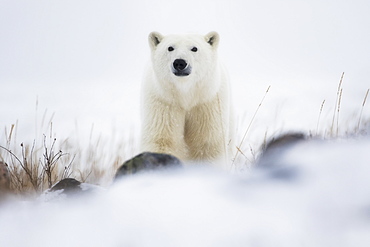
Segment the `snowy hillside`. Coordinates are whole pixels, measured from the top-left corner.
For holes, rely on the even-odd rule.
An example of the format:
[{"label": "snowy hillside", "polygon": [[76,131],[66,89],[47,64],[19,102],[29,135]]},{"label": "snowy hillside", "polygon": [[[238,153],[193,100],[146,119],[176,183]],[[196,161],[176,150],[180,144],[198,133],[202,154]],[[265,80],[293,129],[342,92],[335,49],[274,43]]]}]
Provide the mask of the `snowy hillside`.
[{"label": "snowy hillside", "polygon": [[370,245],[370,158],[368,154],[370,147],[370,140],[365,138],[358,140],[317,141],[301,142],[273,157],[273,165],[262,168],[254,168],[241,174],[233,174],[202,167],[156,173],[140,174],[125,178],[106,190],[100,190],[89,196],[78,198],[61,198],[47,201],[42,197],[36,202],[15,202],[1,206],[0,217],[1,246],[90,246],[161,246],[262,246],[317,246],[349,246],[364,247]]}]

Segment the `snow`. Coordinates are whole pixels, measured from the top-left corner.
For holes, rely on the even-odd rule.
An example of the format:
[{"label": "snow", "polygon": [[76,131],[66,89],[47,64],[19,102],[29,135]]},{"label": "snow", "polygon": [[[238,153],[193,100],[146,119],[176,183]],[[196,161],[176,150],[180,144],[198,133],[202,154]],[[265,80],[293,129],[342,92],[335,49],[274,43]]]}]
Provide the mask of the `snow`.
[{"label": "snow", "polygon": [[[316,128],[321,103],[326,100],[319,127],[322,134],[331,121],[340,75],[345,72],[340,120],[343,132],[348,127],[350,119],[357,119],[368,85],[370,27],[368,15],[370,4],[367,0],[345,1],[318,1],[302,2],[288,1],[278,2],[269,0],[259,1],[203,1],[189,0],[185,5],[182,1],[127,2],[116,0],[105,3],[95,0],[64,1],[48,2],[37,0],[30,3],[26,0],[14,1],[5,0],[0,3],[0,30],[3,35],[0,44],[0,79],[2,87],[0,105],[9,106],[2,108],[2,124],[9,130],[12,123],[17,125],[17,142],[30,142],[44,133],[50,119],[53,123],[53,133],[60,141],[69,138],[86,146],[92,132],[93,141],[100,138],[116,144],[133,132],[137,138],[140,127],[139,109],[140,101],[140,84],[144,68],[149,59],[148,34],[155,30],[164,34],[184,32],[207,33],[212,30],[219,31],[221,39],[219,49],[220,55],[230,74],[239,127],[238,133],[243,134],[268,86],[271,88],[248,136],[252,146],[258,144],[266,132],[269,137],[278,131],[301,130],[308,131]],[[369,118],[369,108],[364,109],[364,118]],[[0,131],[1,139],[5,139],[5,132]]]},{"label": "snow", "polygon": [[[144,173],[125,177],[107,189],[94,194],[56,200],[29,202],[14,202],[2,206],[0,212],[0,232],[2,232],[2,245],[9,246],[180,246],[368,246],[370,242],[370,204],[369,167],[370,159],[367,153],[370,148],[370,140],[366,138],[359,140],[318,141],[313,140],[297,144],[274,157],[274,166],[267,168],[256,167],[243,173],[232,174],[202,166],[161,172]],[[277,169],[286,171],[293,170],[293,177],[275,176]]]},{"label": "snow", "polygon": [[[220,32],[220,57],[230,72],[237,123],[238,138],[242,137],[252,121],[251,127],[241,148],[250,161],[265,139],[281,132],[297,130],[326,136],[331,127],[340,76],[345,71],[338,126],[339,136],[344,136],[356,128],[365,94],[369,86],[370,51],[369,18],[370,4],[368,0],[286,1],[222,1],[119,1],[78,0],[52,1],[2,0],[0,4],[0,60],[1,108],[0,145],[8,146],[10,128],[15,123],[11,144],[13,152],[20,143],[31,144],[36,140],[36,147],[42,146],[44,134],[71,146],[71,157],[76,154],[75,163],[77,167],[100,166],[110,176],[111,165],[118,155],[127,159],[137,154],[137,143],[140,126],[140,81],[149,56],[147,36],[152,30],[163,34],[185,32],[207,33],[213,30]],[[124,179],[118,183],[81,198],[70,198],[55,194],[45,194],[34,201],[15,201],[0,205],[0,246],[274,246],[368,246],[370,242],[369,160],[370,140],[366,137],[361,139],[304,142],[278,156],[274,161],[275,166],[268,169],[248,168],[243,172],[234,174],[202,167],[164,173],[141,174]],[[368,101],[363,108],[362,122],[369,121],[370,114]],[[255,118],[253,116],[269,86],[271,86]],[[325,99],[325,104],[320,115],[320,107]]]}]

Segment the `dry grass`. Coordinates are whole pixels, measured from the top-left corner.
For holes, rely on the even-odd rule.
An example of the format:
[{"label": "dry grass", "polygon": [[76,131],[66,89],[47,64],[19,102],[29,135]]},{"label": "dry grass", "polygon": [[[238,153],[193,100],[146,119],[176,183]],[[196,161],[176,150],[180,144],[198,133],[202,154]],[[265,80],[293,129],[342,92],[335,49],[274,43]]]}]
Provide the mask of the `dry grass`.
[{"label": "dry grass", "polygon": [[5,145],[0,145],[0,160],[7,164],[10,177],[10,189],[12,193],[24,196],[32,196],[37,195],[49,188],[62,179],[71,177],[83,182],[105,186],[110,183],[118,167],[127,159],[136,153],[134,149],[136,146],[132,135],[127,141],[117,145],[111,144],[99,138],[97,140],[90,138],[88,146],[81,147],[79,143],[70,139],[59,141],[52,135],[52,122],[50,121],[45,131],[48,135],[43,134],[41,138],[37,138],[30,144],[23,143],[19,144],[16,139],[16,124],[10,126],[9,130],[5,128]]},{"label": "dry grass", "polygon": [[[59,141],[53,136],[52,131],[53,122],[51,117],[49,121],[45,121],[46,117],[46,111],[41,121],[41,125],[36,131],[36,133],[50,133],[47,135],[43,134],[30,144],[24,143],[19,144],[16,139],[17,129],[17,123],[10,126],[9,130],[5,128],[5,145],[0,146],[0,161],[7,162],[11,180],[11,191],[16,194],[25,195],[36,195],[49,188],[57,182],[64,178],[71,177],[83,182],[105,186],[110,183],[118,167],[126,160],[137,154],[137,145],[134,136],[130,136],[124,141],[119,141],[118,144],[109,142],[99,137],[94,139],[91,132],[89,143],[87,146],[82,146],[77,142],[67,139]],[[254,163],[258,156],[259,148],[264,145],[269,137],[266,130],[265,134],[260,146],[254,148],[251,144],[245,145],[246,140],[259,111],[270,89],[269,85],[263,96],[253,115],[246,125],[247,126],[243,134],[239,136],[240,141],[232,161],[232,169],[236,169],[237,164],[248,168]],[[344,73],[343,72],[338,87],[336,101],[331,123],[327,128],[320,128],[320,121],[325,105],[326,100],[323,100],[320,108],[315,132],[311,136],[326,138],[338,137],[340,133],[339,129],[340,125],[339,117],[343,92],[342,84],[343,84]],[[356,119],[356,125],[353,129],[347,128],[346,135],[358,135],[369,130],[370,123],[370,119],[363,119],[363,111],[365,107],[369,91],[368,89],[362,102],[359,115]],[[323,135],[319,135],[319,129],[324,129]],[[1,144],[4,140],[0,140]]]},{"label": "dry grass", "polygon": [[323,101],[320,108],[318,119],[316,129],[315,135],[318,135],[320,121],[323,109],[325,102],[325,100],[323,100]]},{"label": "dry grass", "polygon": [[[326,101],[324,98],[320,106],[318,118],[315,131],[307,131],[307,136],[313,138],[320,138],[325,139],[364,135],[362,134],[368,135],[370,123],[370,119],[363,119],[363,112],[369,92],[369,89],[368,89],[362,102],[361,109],[356,126],[352,124],[348,123],[345,126],[345,131],[340,131],[341,120],[340,122],[341,105],[343,96],[343,86],[345,72],[344,71],[341,75],[338,86],[331,124],[327,126],[320,127],[320,122]],[[284,132],[282,131],[276,131],[268,136],[266,129],[264,137],[261,141],[262,144],[258,146],[257,151],[250,146],[246,147],[243,145],[248,135],[258,113],[271,87],[269,86],[250,120],[247,123],[247,128],[243,135],[239,144],[236,148],[236,152],[232,162],[232,166],[241,162],[243,162],[245,167],[255,163],[256,160],[266,144],[267,140],[271,138]],[[245,160],[237,159],[239,155]],[[320,128],[324,133],[320,135]],[[349,122],[353,122],[352,118]]]},{"label": "dry grass", "polygon": [[[336,101],[335,105],[334,110],[333,116],[332,123],[330,131],[332,137],[334,136],[338,136],[339,130],[339,119],[340,107],[342,96],[343,89],[342,86],[344,75],[344,71],[341,76],[340,81],[338,87]],[[336,120],[336,132],[335,129],[335,118]]]},{"label": "dry grass", "polygon": [[[324,138],[324,139],[329,138],[337,138],[341,135],[348,136],[354,136],[364,134],[369,134],[365,133],[370,120],[370,119],[363,119],[363,112],[367,99],[369,93],[369,89],[367,89],[364,99],[362,101],[361,109],[359,114],[357,123],[351,127],[349,122],[345,127],[344,133],[340,133],[340,124],[341,122],[339,116],[340,116],[341,104],[343,96],[343,87],[344,71],[340,78],[337,91],[335,104],[331,123],[330,128],[326,128],[326,129],[323,135],[319,135],[319,127],[321,115],[324,107],[325,100],[321,103],[320,111],[317,123],[316,131],[314,136]],[[357,118],[353,117],[352,122]]]},{"label": "dry grass", "polygon": [[7,163],[11,181],[10,187],[13,192],[17,194],[25,194],[30,195],[37,194],[46,189],[49,188],[56,182],[71,175],[71,168],[73,161],[73,157],[66,153],[64,153],[60,150],[56,151],[55,147],[56,139],[51,140],[48,143],[45,134],[42,146],[37,146],[35,141],[30,145],[21,143],[19,147],[16,151],[12,151],[10,147],[11,135],[7,141],[7,147],[1,146],[0,159]]},{"label": "dry grass", "polygon": [[364,106],[365,106],[369,92],[370,89],[368,89],[366,93],[362,104],[360,113],[358,121],[357,130],[358,133],[360,130],[362,118]]},{"label": "dry grass", "polygon": [[[246,137],[247,136],[254,121],[260,109],[271,87],[272,86],[268,86],[267,90],[266,90],[264,95],[256,109],[256,110],[253,115],[251,120],[248,125],[238,146],[236,146],[237,151],[236,151],[235,155],[232,160],[231,168],[232,170],[234,166],[238,161],[237,159],[239,154],[241,154],[248,160],[247,156],[243,153],[242,148],[244,142]],[[250,147],[251,153],[254,154],[252,147]]]}]

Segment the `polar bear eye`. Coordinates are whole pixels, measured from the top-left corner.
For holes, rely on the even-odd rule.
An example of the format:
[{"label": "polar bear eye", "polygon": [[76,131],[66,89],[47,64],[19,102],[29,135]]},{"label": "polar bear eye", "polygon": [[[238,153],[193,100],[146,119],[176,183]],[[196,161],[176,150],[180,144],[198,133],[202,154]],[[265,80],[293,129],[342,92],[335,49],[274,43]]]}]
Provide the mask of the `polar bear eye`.
[{"label": "polar bear eye", "polygon": [[174,50],[175,49],[171,46],[169,46],[168,48],[168,52],[169,50],[170,52]]},{"label": "polar bear eye", "polygon": [[194,47],[190,50],[193,52],[197,52],[198,48],[196,47]]}]

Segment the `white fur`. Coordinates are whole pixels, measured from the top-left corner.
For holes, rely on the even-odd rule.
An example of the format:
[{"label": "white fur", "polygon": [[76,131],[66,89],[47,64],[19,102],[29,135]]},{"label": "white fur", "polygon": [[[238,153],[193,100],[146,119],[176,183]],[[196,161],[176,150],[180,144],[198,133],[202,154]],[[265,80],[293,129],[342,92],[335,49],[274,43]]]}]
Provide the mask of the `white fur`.
[{"label": "white fur", "polygon": [[[217,51],[219,36],[215,31],[204,36],[195,34],[162,36],[158,33],[154,32],[149,35],[149,42],[151,50],[151,63],[147,70],[143,81],[142,90],[142,151],[160,152],[172,154],[183,160],[216,162],[220,160],[224,161],[230,154],[233,143],[233,120],[230,99],[229,81],[225,70],[218,61]],[[175,59],[185,59],[192,69],[190,75],[179,77],[174,74],[172,65]],[[168,51],[169,46],[174,47],[174,51]],[[194,47],[198,47],[196,52],[190,51]]]}]

